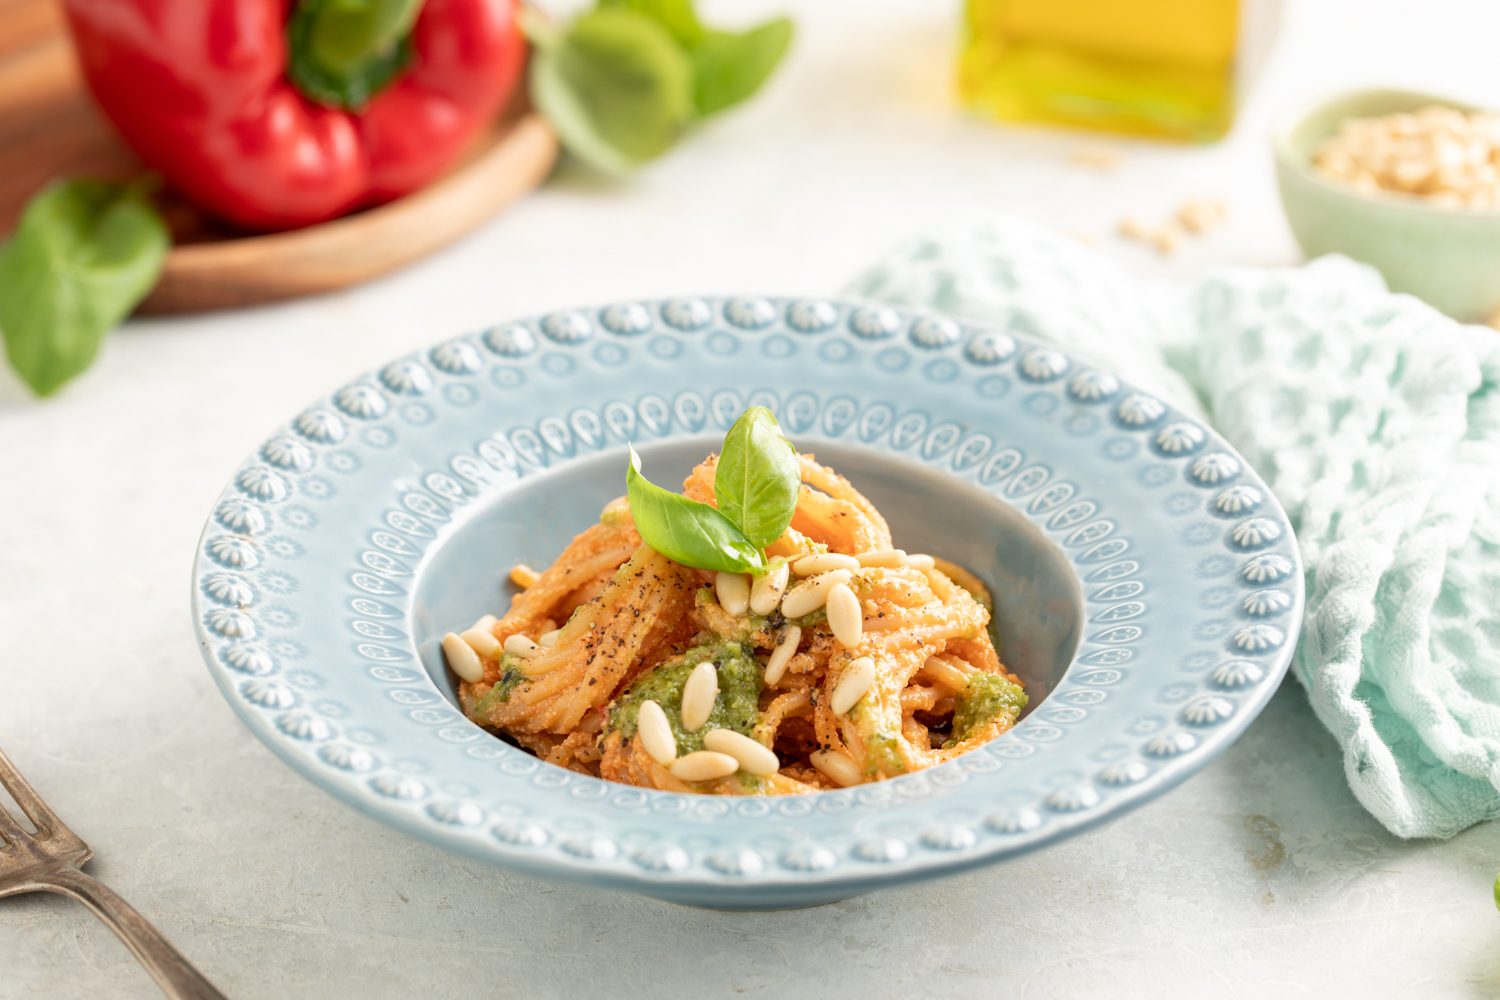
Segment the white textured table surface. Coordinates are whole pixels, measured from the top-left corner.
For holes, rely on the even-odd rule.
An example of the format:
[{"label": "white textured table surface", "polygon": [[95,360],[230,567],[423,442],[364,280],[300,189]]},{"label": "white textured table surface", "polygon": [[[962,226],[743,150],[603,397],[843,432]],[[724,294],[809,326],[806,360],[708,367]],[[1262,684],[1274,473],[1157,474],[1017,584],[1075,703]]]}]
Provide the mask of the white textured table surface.
[{"label": "white textured table surface", "polygon": [[[231,997],[590,996],[777,995],[814,986],[816,995],[1196,996],[1471,996],[1500,991],[1500,920],[1487,898],[1500,853],[1500,825],[1473,830],[1446,844],[1403,844],[1383,832],[1346,791],[1336,750],[1290,683],[1227,755],[1175,792],[1096,832],[997,868],[817,909],[752,915],[714,913],[510,876],[411,841],[348,810],[292,774],[240,728],[201,668],[188,617],[188,569],[203,516],[238,459],[306,400],[400,352],[513,315],[620,297],[695,292],[827,293],[909,230],[978,213],[1007,210],[1077,231],[1105,234],[1126,211],[1165,213],[1186,195],[1222,195],[1232,204],[1231,224],[1165,263],[1118,244],[1104,248],[1144,270],[1190,273],[1209,263],[1284,264],[1297,258],[1275,205],[1263,133],[1271,110],[1295,94],[1376,79],[1416,82],[1500,104],[1491,73],[1500,10],[1478,3],[1323,2],[1286,11],[1282,42],[1230,141],[1203,150],[1128,146],[1121,168],[1104,175],[1067,162],[1079,138],[972,124],[953,112],[947,95],[956,13],[948,4],[868,0],[798,6],[800,40],[789,67],[760,102],[697,135],[669,159],[617,190],[568,175],[458,247],[389,279],[351,292],[280,307],[133,325],[110,341],[96,368],[56,400],[38,406],[0,374],[0,743],[99,854],[92,869],[159,923]],[[52,897],[0,902],[0,997],[151,997],[155,991],[122,948],[78,906]]]}]

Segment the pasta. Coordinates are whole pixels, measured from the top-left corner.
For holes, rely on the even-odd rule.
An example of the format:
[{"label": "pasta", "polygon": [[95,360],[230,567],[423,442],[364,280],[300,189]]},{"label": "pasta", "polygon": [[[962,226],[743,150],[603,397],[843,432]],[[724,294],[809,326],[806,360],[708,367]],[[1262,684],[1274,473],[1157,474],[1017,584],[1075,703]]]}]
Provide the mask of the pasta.
[{"label": "pasta", "polygon": [[[763,549],[770,571],[753,582],[676,563],[644,543],[624,498],[615,501],[544,570],[512,573],[521,589],[502,618],[486,618],[465,633],[477,657],[450,655],[466,716],[551,763],[609,780],[661,790],[715,794],[796,794],[879,780],[940,764],[999,736],[1015,724],[1027,700],[1019,680],[1002,666],[989,634],[991,599],[977,579],[954,565],[893,549],[890,529],[876,507],[836,472],[804,454],[797,456],[801,482],[788,528]],[[717,457],[710,456],[687,476],[682,495],[713,506]]]}]

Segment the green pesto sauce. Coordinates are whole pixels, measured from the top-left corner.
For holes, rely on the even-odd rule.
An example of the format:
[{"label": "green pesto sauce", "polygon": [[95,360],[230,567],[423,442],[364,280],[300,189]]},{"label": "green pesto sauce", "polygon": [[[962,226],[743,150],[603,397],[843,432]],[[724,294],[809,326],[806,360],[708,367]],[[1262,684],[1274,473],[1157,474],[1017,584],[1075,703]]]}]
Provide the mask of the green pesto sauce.
[{"label": "green pesto sauce", "polygon": [[[749,737],[759,720],[758,704],[762,681],[762,669],[756,659],[740,643],[720,642],[693,648],[660,664],[642,676],[614,702],[609,711],[607,730],[621,732],[626,739],[632,738],[636,731],[639,706],[644,700],[654,700],[661,706],[672,728],[680,755],[703,749],[703,735],[714,728],[732,729]],[[695,733],[683,729],[680,718],[683,685],[694,668],[704,661],[715,663],[718,674],[718,696],[706,724]]]},{"label": "green pesto sauce", "polygon": [[[797,619],[785,619],[778,610],[769,615],[761,615],[748,611],[736,619],[738,626],[733,633],[725,638],[738,643],[748,643],[755,633],[763,631],[775,631],[789,624],[807,629],[826,622],[826,609],[820,608]],[[695,591],[695,605],[700,608],[709,605],[719,606],[717,596],[712,587],[705,586]]]},{"label": "green pesto sauce", "polygon": [[799,618],[787,620],[792,624],[797,625],[805,629],[810,628],[825,623],[827,619],[826,608],[820,608],[812,612]]},{"label": "green pesto sauce", "polygon": [[779,610],[768,616],[757,615],[752,612],[746,613],[745,620],[748,624],[743,641],[748,641],[750,636],[758,632],[776,633],[787,625],[795,625],[806,630],[826,622],[826,612],[823,608],[799,618],[788,619],[781,615]]},{"label": "green pesto sauce", "polygon": [[888,774],[906,771],[906,765],[899,751],[899,743],[896,735],[888,730],[878,730],[865,738],[867,757],[865,769],[868,774],[884,773]]},{"label": "green pesto sauce", "polygon": [[1022,688],[999,674],[981,672],[971,676],[967,687],[957,700],[952,729],[954,741],[961,741],[969,737],[974,729],[1004,714],[1009,714],[1014,720],[1026,706],[1028,699]]},{"label": "green pesto sauce", "polygon": [[[745,643],[749,641],[751,635],[764,625],[764,618],[747,613],[736,620],[738,626],[733,634],[727,637],[735,643]],[[718,606],[717,595],[712,587],[701,587],[695,593],[695,606],[700,607],[708,605]]]},{"label": "green pesto sauce", "polygon": [[775,632],[787,625],[796,625],[806,629],[826,622],[826,610],[822,608],[796,619],[787,619],[777,611],[768,616],[759,615],[748,611],[745,617],[749,624],[749,634],[761,631]]},{"label": "green pesto sauce", "polygon": [[486,694],[481,697],[474,703],[473,714],[487,720],[489,715],[498,704],[507,702],[514,689],[527,679],[520,666],[519,658],[513,654],[504,653],[499,663],[501,674],[499,679]]}]

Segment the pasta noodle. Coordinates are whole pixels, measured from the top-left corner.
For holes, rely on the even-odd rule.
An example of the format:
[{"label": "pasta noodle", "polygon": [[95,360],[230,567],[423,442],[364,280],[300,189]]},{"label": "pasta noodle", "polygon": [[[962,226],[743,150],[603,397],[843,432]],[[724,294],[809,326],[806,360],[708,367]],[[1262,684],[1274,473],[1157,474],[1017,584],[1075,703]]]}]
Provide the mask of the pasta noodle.
[{"label": "pasta noodle", "polygon": [[[978,579],[951,563],[893,553],[890,529],[878,510],[845,479],[807,454],[799,456],[801,485],[789,528],[764,549],[767,559],[789,561],[820,552],[867,559],[856,569],[841,569],[818,579],[815,590],[852,589],[860,612],[852,638],[846,627],[837,638],[822,608],[790,622],[778,606],[767,615],[726,610],[716,597],[715,574],[676,563],[642,543],[625,500],[616,500],[544,570],[512,573],[512,580],[527,582],[502,618],[482,620],[496,640],[481,657],[483,676],[462,679],[460,698],[465,715],[550,763],[618,782],[670,791],[718,794],[796,794],[889,778],[945,762],[1003,733],[1015,724],[1027,700],[1019,680],[1001,664],[989,634],[991,599]],[[683,495],[713,505],[716,458],[711,456],[691,471]],[[739,733],[775,753],[775,763],[754,764],[738,737],[709,737],[709,742],[734,754],[705,749],[705,736],[719,728]],[[716,688],[686,692],[699,705],[711,694],[709,720],[694,731],[681,721],[686,688],[714,683]],[[768,683],[766,664],[784,636],[788,646]],[[691,681],[695,668],[706,661],[716,668]],[[648,699],[663,710],[642,713]],[[822,561],[853,567],[854,559]]]}]

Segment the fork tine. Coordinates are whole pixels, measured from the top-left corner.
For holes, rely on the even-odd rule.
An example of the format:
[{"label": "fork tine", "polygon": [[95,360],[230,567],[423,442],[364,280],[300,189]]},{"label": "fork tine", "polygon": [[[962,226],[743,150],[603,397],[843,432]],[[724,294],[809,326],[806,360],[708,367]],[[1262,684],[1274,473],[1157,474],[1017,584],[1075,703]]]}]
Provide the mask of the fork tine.
[{"label": "fork tine", "polygon": [[0,844],[14,844],[29,840],[31,836],[19,824],[8,810],[0,803]]},{"label": "fork tine", "polygon": [[[70,837],[71,833],[58,817],[46,804],[0,749],[0,781],[36,826],[39,834],[55,833]],[[26,835],[5,809],[0,808],[0,832],[4,832],[8,839]]]}]

